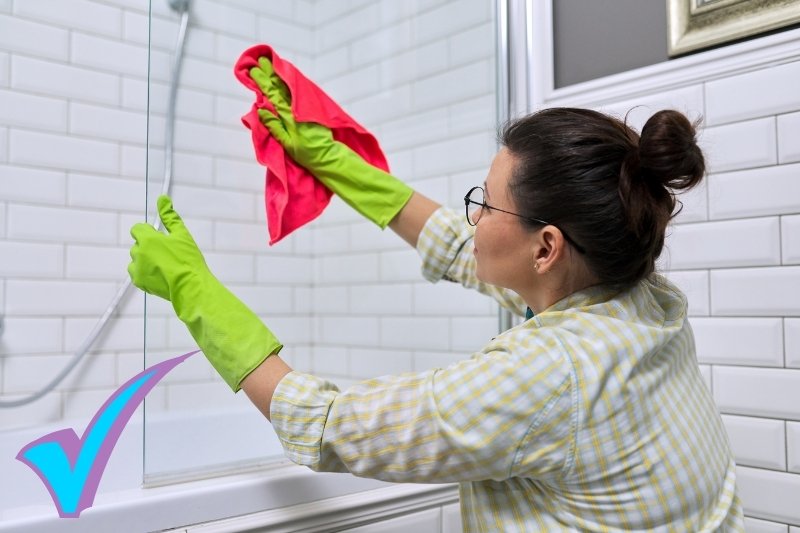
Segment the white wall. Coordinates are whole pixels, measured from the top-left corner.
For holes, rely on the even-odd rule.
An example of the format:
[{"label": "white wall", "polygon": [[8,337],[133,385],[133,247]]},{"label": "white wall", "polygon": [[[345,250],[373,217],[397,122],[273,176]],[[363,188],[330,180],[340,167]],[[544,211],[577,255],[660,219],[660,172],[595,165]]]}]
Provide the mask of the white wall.
[{"label": "white wall", "polygon": [[[669,234],[661,267],[687,293],[700,366],[722,414],[738,464],[738,481],[750,532],[777,532],[800,531],[800,393],[800,172],[800,65],[796,52],[800,33],[795,30],[633,71],[556,91],[541,86],[535,91],[540,106],[571,105],[594,107],[627,118],[639,129],[653,112],[670,106],[705,120],[700,139],[707,158],[709,176],[702,188],[683,197],[685,207]],[[546,57],[540,56],[534,76],[544,74],[548,67]]]},{"label": "white wall", "polygon": [[[463,209],[463,196],[469,188],[482,182],[494,152],[495,92],[493,2],[474,0],[396,2],[391,0],[343,2],[323,0],[315,4],[317,45],[315,68],[318,83],[354,117],[376,135],[388,157],[391,171],[416,189],[442,203]],[[382,231],[336,198],[312,231],[315,260],[313,301],[314,341],[310,370],[344,385],[355,379],[432,367],[466,357],[485,343],[497,330],[497,305],[484,297],[448,283],[432,285],[422,279],[418,254],[390,230]]]},{"label": "white wall", "polygon": [[[6,325],[0,341],[0,398],[19,398],[39,388],[67,362],[99,318],[126,276],[131,225],[144,219],[147,122],[148,2],[144,0],[85,0],[61,3],[44,0],[19,0],[0,4],[0,260],[0,309]],[[195,0],[178,97],[175,146],[173,198],[217,275],[279,331],[282,341],[297,348],[288,354],[308,352],[310,343],[311,233],[297,233],[268,249],[263,200],[264,169],[255,162],[248,132],[238,120],[252,105],[252,94],[233,77],[233,63],[246,48],[270,37],[287,57],[303,68],[313,67],[312,4],[306,0],[289,3]],[[27,407],[0,411],[0,429],[89,416],[115,388],[143,367],[143,295],[132,289],[110,327],[76,371],[57,390]],[[177,38],[178,20],[164,1],[154,0],[150,73],[150,206],[160,189],[163,172],[164,119],[173,49]],[[148,398],[148,411],[225,405],[232,398],[208,364],[199,356],[178,367]],[[151,297],[147,302],[147,364],[189,350],[195,345],[167,303]]]}]

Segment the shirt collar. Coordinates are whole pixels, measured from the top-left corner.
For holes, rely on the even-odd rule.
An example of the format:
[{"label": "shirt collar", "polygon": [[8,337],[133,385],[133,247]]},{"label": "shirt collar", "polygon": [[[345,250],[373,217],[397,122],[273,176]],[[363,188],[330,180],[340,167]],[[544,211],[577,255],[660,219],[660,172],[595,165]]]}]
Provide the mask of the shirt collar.
[{"label": "shirt collar", "polygon": [[[537,314],[541,315],[545,313],[562,311],[573,308],[590,306],[610,300],[620,292],[618,289],[604,285],[595,285],[575,292],[561,299]],[[534,316],[533,312],[529,307],[526,313],[526,320]]]}]

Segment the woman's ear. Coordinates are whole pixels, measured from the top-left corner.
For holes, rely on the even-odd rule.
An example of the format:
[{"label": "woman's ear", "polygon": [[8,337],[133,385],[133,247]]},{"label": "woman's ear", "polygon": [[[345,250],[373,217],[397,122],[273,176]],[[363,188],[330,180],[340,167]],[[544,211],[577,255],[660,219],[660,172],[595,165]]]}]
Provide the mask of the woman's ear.
[{"label": "woman's ear", "polygon": [[535,234],[533,248],[533,258],[534,264],[538,265],[537,272],[543,274],[552,270],[564,254],[566,244],[562,233],[556,226],[548,225]]}]

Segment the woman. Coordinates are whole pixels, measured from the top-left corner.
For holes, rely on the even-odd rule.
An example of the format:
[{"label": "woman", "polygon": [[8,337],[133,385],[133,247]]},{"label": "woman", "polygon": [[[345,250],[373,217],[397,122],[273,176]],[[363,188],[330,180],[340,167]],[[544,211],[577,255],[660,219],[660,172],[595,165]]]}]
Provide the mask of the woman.
[{"label": "woman", "polygon": [[[369,380],[342,391],[326,381],[290,369],[277,354],[282,347],[270,330],[211,275],[198,249],[166,196],[158,200],[168,236],[143,223],[135,226],[130,275],[139,288],[169,299],[214,367],[234,390],[241,388],[273,424],[289,459],[316,470],[341,472],[397,482],[459,482],[464,531],[743,531],[742,509],[736,492],[734,461],[720,417],[699,372],[683,294],[653,271],[675,206],[673,190],[691,188],[703,178],[704,164],[692,124],[677,111],[659,111],[643,128],[641,137],[618,120],[589,110],[547,109],[513,122],[502,131],[502,145],[483,185],[467,194],[468,220],[415,192],[394,177],[370,167],[318,125],[293,123],[287,90],[264,63],[258,81],[276,104],[278,115],[261,118],[294,159],[376,224],[390,227],[420,252],[427,280],[446,279],[483,292],[521,314],[527,305],[529,320],[497,336],[469,358],[446,368]],[[353,200],[354,190],[385,193],[365,206]]]}]

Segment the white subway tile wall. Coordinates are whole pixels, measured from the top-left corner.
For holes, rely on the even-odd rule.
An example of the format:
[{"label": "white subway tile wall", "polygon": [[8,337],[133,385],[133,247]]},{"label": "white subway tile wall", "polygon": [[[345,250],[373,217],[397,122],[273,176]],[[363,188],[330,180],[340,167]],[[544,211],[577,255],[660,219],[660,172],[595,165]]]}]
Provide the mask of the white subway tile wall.
[{"label": "white subway tile wall", "polygon": [[705,115],[709,126],[797,111],[800,107],[800,92],[795,90],[797,81],[800,77],[800,63],[793,61],[784,64],[709,81],[705,83]]},{"label": "white subway tile wall", "polygon": [[694,331],[698,362],[708,364],[721,364],[725,365],[783,367],[784,359],[783,325],[781,318],[741,318],[693,317],[691,323]]},{"label": "white subway tile wall", "polygon": [[706,128],[703,132],[702,139],[702,146],[707,159],[707,170],[713,173],[732,170],[773,165],[777,162],[776,128],[775,117],[766,118]]},{"label": "white subway tile wall", "polygon": [[768,417],[792,420],[800,420],[800,370],[788,369],[758,368],[720,365],[713,368],[713,391],[716,402],[725,413]]},{"label": "white subway tile wall", "polygon": [[787,367],[800,368],[800,318],[784,318],[785,348],[785,362]]},{"label": "white subway tile wall", "polygon": [[65,29],[27,20],[14,16],[0,15],[0,24],[3,28],[2,37],[0,37],[0,44],[4,49],[46,57],[56,60],[66,60],[68,54],[69,32]]},{"label": "white subway tile wall", "polygon": [[[686,296],[688,301],[688,312],[689,316],[704,316],[709,315],[710,305],[709,274],[708,270],[679,271],[675,270],[665,271],[665,276],[678,286]],[[669,254],[669,249],[664,252]]]},{"label": "white subway tile wall", "polygon": [[798,524],[797,513],[797,496],[800,492],[800,476],[785,472],[741,466],[737,468],[738,485],[746,514],[756,518],[787,524]]},{"label": "white subway tile wall", "polygon": [[800,423],[794,422],[786,422],[787,441],[788,453],[787,459],[788,463],[788,471],[796,473],[800,473]]},{"label": "white subway tile wall", "polygon": [[765,468],[775,470],[786,470],[786,447],[787,441],[784,421],[742,416],[723,415],[723,419],[738,465]]},{"label": "white subway tile wall", "polygon": [[800,266],[782,266],[784,267],[721,269],[711,271],[711,306],[712,314],[734,316],[797,316],[800,302]]},{"label": "white subway tile wall", "polygon": [[796,178],[800,170],[800,164],[784,164],[773,166],[711,175],[709,179],[709,218],[716,219],[746,218],[755,216],[793,214],[800,212],[800,181]]},{"label": "white subway tile wall", "polygon": [[119,39],[122,35],[122,25],[123,11],[110,6],[85,0],[78,0],[71,2],[70,9],[53,9],[53,5],[44,1],[38,0],[29,2],[23,2],[16,5],[14,10],[15,14],[27,19],[49,23],[54,26],[100,34]]},{"label": "white subway tile wall", "polygon": [[[125,0],[79,0],[64,8],[38,0],[0,3],[0,195],[0,314],[5,322],[0,370],[0,398],[17,398],[35,391],[62,367],[87,336],[127,276],[131,225],[144,220],[145,205],[152,207],[161,186],[164,166],[164,134],[172,56],[180,20],[163,1],[152,1],[152,20],[148,16],[148,2]],[[313,2],[267,3],[247,1],[195,0],[178,97],[173,199],[217,275],[274,327],[284,342],[309,355],[286,356],[310,369],[312,341],[313,225],[269,248],[263,194],[265,170],[255,160],[249,133],[239,120],[252,106],[253,95],[233,75],[233,63],[246,48],[261,41],[268,42],[312,76],[316,49]],[[77,417],[101,404],[111,391],[143,367],[144,331],[144,296],[132,289],[80,368],[54,392],[30,407],[2,413],[0,429]],[[203,357],[177,368],[148,404],[161,409],[219,407],[218,378]],[[147,300],[147,362],[157,361],[195,346],[168,303],[150,296]],[[148,38],[153,43],[148,67]],[[170,392],[176,382],[185,388]]]},{"label": "white subway tile wall", "polygon": [[0,113],[0,121],[7,125],[33,128],[61,132],[65,132],[67,128],[67,103],[57,99],[21,93],[10,90],[2,90],[0,94],[0,98],[4,103]]},{"label": "white subway tile wall", "polygon": [[800,161],[800,142],[796,142],[800,135],[800,112],[778,115],[777,121],[778,127],[778,155],[780,163],[786,163]]},{"label": "white subway tile wall", "polygon": [[778,217],[767,217],[725,221],[676,224],[668,234],[666,255],[669,259],[669,268],[675,269],[714,268],[781,265],[780,221]]},{"label": "white subway tile wall", "polygon": [[9,54],[4,52],[0,52],[0,86],[8,86],[9,78]]},{"label": "white subway tile wall", "polygon": [[8,162],[8,128],[0,127],[0,162]]},{"label": "white subway tile wall", "polygon": [[[749,533],[789,533],[790,529],[788,525],[753,518],[745,516],[745,530]],[[791,533],[794,533],[794,527]]]},{"label": "white subway tile wall", "polygon": [[[116,105],[120,102],[119,76],[107,72],[103,72],[77,66],[73,64],[29,57],[12,48],[10,65],[11,69],[11,89],[49,96],[56,96],[78,101]],[[52,81],[58,79],[58,84]]]},{"label": "white subway tile wall", "polygon": [[[781,232],[782,242],[781,246],[782,254],[782,263],[787,265],[792,264],[800,264],[800,238],[797,237],[800,235],[800,215],[788,215],[781,217]],[[797,137],[800,138],[800,132]]]}]

